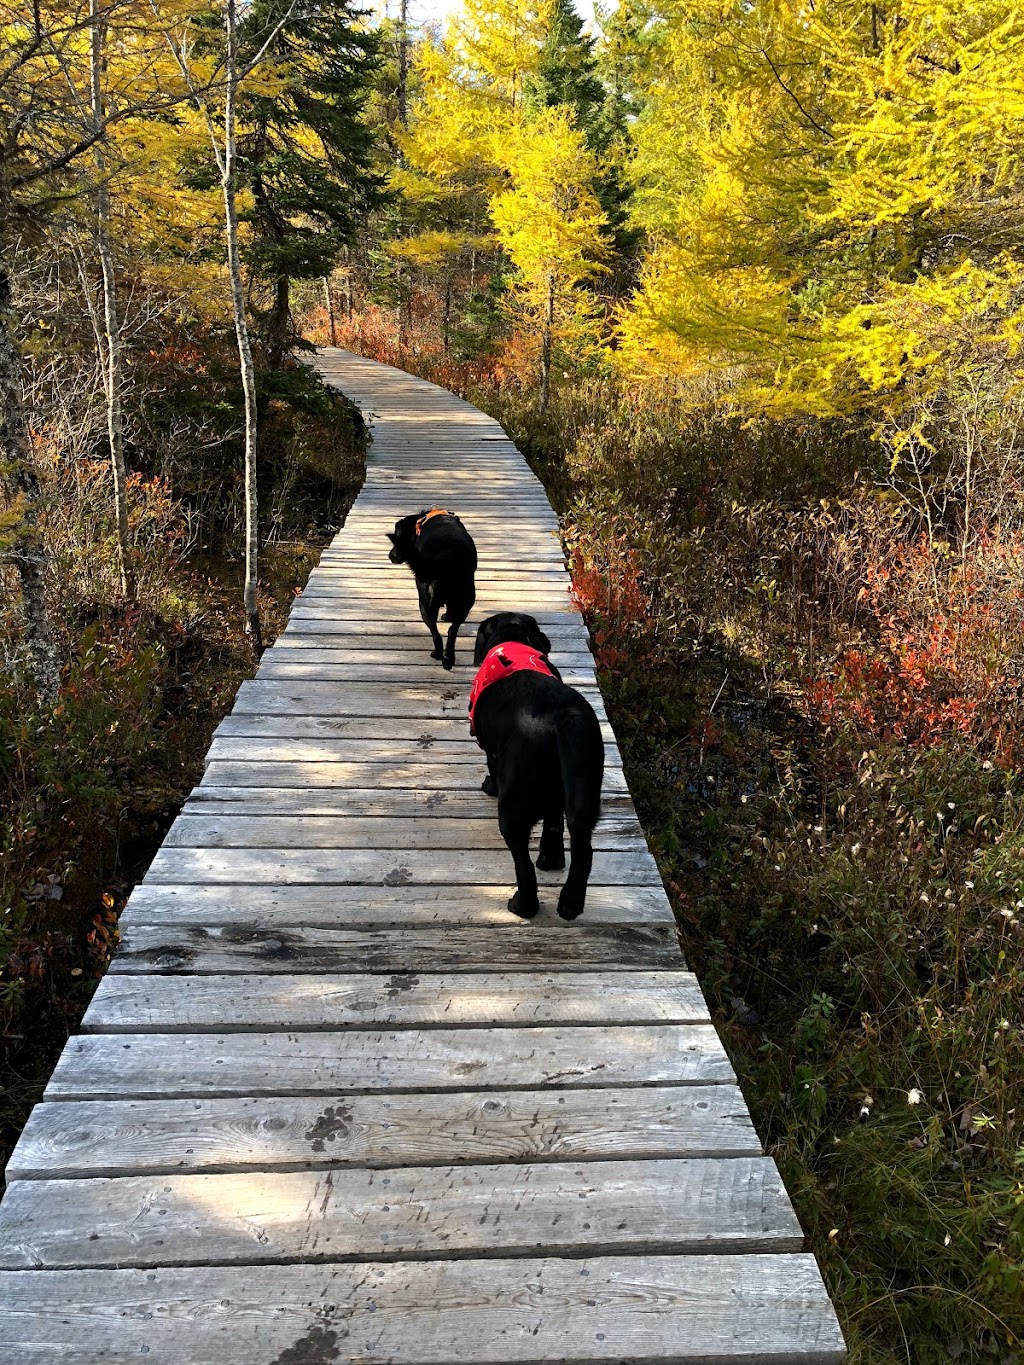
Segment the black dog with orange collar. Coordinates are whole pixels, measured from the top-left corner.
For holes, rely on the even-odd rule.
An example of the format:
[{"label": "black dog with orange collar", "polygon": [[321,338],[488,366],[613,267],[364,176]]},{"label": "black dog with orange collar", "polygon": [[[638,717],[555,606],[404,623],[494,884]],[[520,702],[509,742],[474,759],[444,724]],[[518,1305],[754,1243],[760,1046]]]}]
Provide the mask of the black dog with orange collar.
[{"label": "black dog with orange collar", "polygon": [[[431,635],[433,643],[432,658],[439,659],[446,670],[453,668],[457,634],[475,604],[475,573],[477,565],[477,552],[473,540],[457,516],[443,508],[431,508],[398,519],[393,533],[387,533],[392,545],[389,557],[392,563],[408,565],[415,576],[421,616]],[[447,641],[443,642],[436,623],[443,607],[447,609],[443,619],[449,623]]]}]

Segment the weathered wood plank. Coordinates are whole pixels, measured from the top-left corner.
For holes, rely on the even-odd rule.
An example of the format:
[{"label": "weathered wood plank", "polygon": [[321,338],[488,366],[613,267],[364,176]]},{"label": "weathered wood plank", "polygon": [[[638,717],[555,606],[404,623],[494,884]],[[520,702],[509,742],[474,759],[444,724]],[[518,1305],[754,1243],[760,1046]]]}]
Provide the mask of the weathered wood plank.
[{"label": "weathered wood plank", "polygon": [[[469,762],[445,762],[428,752],[421,760],[403,763],[397,760],[381,763],[342,762],[246,761],[209,763],[202,781],[202,787],[264,787],[322,789],[351,787],[363,789],[374,786],[382,789],[405,788],[433,792],[437,790],[479,792],[486,768],[481,759],[480,766]],[[601,796],[625,795],[627,790],[622,770],[612,767],[605,770]]]},{"label": "weathered wood plank", "polygon": [[[495,822],[496,801],[479,790],[414,788],[373,789],[348,787],[317,789],[285,788],[232,788],[201,786],[193,789],[182,810],[183,815],[250,816],[417,817],[437,821],[458,821],[465,818]],[[597,828],[614,828],[636,818],[628,796],[620,793],[604,795]]]},{"label": "weathered wood plank", "polygon": [[[368,717],[289,715],[268,715],[240,712],[225,716],[215,731],[215,738],[238,737],[271,737],[305,739],[386,739],[394,741],[415,741],[418,749],[430,749],[441,743],[446,744],[445,757],[457,753],[464,745],[481,754],[479,747],[469,734],[467,715],[438,718],[390,718],[383,724],[379,718]],[[614,742],[614,735],[609,725],[602,726],[605,742]]]},{"label": "weathered wood plank", "polygon": [[[267,714],[278,712],[310,714],[374,716],[386,719],[392,716],[435,718],[466,715],[469,689],[465,685],[440,681],[435,687],[411,684],[399,687],[368,683],[350,684],[254,679],[241,683],[234,710]],[[579,689],[602,721],[607,719],[600,693],[595,687]]]},{"label": "weathered wood plank", "polygon": [[[329,815],[259,814],[241,818],[208,813],[184,813],[178,817],[165,839],[164,847],[218,848],[371,849],[375,847],[421,849],[504,849],[492,804],[490,815],[455,819],[433,815],[404,813],[365,818],[354,815]],[[594,830],[593,848],[608,851],[642,850],[647,848],[638,820],[629,813],[607,814]]]},{"label": "weathered wood plank", "polygon": [[70,1039],[45,1090],[47,1100],[237,1096],[450,1091],[473,1089],[505,1089],[684,1086],[735,1082],[735,1077],[716,1031],[705,1023],[675,1025],[492,1028],[321,1032],[234,1032],[81,1034]]},{"label": "weathered wood plank", "polygon": [[193,924],[124,925],[119,949],[108,969],[114,973],[148,973],[187,972],[193,974],[335,972],[398,973],[490,970],[499,960],[505,970],[527,972],[554,970],[630,970],[638,968],[680,968],[683,964],[675,932],[667,925],[598,926],[549,928],[539,933],[522,932],[510,924],[508,932],[496,940],[494,927],[356,930],[334,928],[286,927],[252,922],[226,926]]},{"label": "weathered wood plank", "polygon": [[[274,761],[375,763],[392,759],[403,763],[415,762],[421,755],[436,763],[474,762],[483,776],[486,772],[486,757],[469,735],[467,722],[464,733],[466,738],[456,745],[445,742],[437,750],[431,736],[410,740],[334,738],[311,739],[251,736],[240,738],[218,735],[212,740],[206,763],[219,761],[270,762]],[[609,770],[621,767],[616,749],[610,745],[606,747],[606,762]],[[378,728],[386,730],[388,725],[383,721]]]},{"label": "weathered wood plank", "polygon": [[[520,922],[507,911],[508,886],[409,887],[311,886],[207,886],[191,884],[155,884],[144,882],[134,889],[119,922],[125,927],[136,924],[270,924],[279,929],[298,927],[400,927],[412,933],[417,927],[446,926],[505,928],[515,931]],[[672,911],[662,887],[589,887],[583,924],[589,930],[603,924],[675,923]],[[565,927],[550,904],[527,926],[532,933]]]},{"label": "weathered wood plank", "polygon": [[[162,846],[156,854],[146,876],[150,882],[250,883],[260,881],[269,884],[481,884],[506,882],[512,875],[511,855],[505,850],[441,849],[431,852],[410,848],[341,850],[272,848],[256,849],[185,849]],[[660,881],[656,864],[646,848],[620,852],[595,852],[590,882],[595,885],[657,885]],[[536,871],[542,893],[563,884],[564,872]]]},{"label": "weathered wood plank", "polygon": [[[319,659],[310,661],[274,656],[272,650],[265,655],[257,674],[257,678],[348,683],[401,681],[424,683],[435,681],[443,674],[438,664],[430,659],[425,649],[425,659],[403,663],[363,664],[356,662],[335,663]],[[560,666],[563,681],[574,688],[597,687],[592,662],[580,667],[570,665]],[[465,680],[470,687],[474,671],[468,656],[464,666],[453,670],[447,675],[454,681]]]},{"label": "weathered wood plank", "polygon": [[610,1089],[317,1096],[187,1100],[85,1101],[72,1108],[52,1102],[36,1106],[6,1168],[7,1181],[123,1175],[317,1169],[339,1166],[377,1167],[715,1156],[720,1158],[758,1155],[762,1151],[739,1090],[727,1084],[622,1090]]},{"label": "weathered wood plank", "polygon": [[395,1365],[529,1365],[662,1362],[679,1365],[837,1365],[844,1357],[843,1343],[813,1256],[765,1254],[746,1257],[708,1255],[573,1259],[541,1259],[309,1266],[222,1267],[197,1274],[186,1269],[7,1272],[0,1282],[0,1354],[18,1365],[49,1365],[73,1342],[76,1365],[134,1365],[142,1354],[151,1365],[213,1365],[298,1365],[302,1362],[391,1362]]},{"label": "weathered wood plank", "polygon": [[100,982],[82,1023],[83,1032],[158,1032],[400,1028],[509,1027],[569,1023],[580,1025],[690,1023],[708,1020],[707,1008],[693,975],[684,971],[617,971],[537,972],[525,977],[496,971],[463,974],[397,973],[390,977],[358,974],[247,974],[191,977],[109,974]]},{"label": "weathered wood plank", "polygon": [[[400,648],[421,640],[426,628],[411,616],[390,615],[384,618],[379,611],[348,619],[339,618],[291,617],[283,635],[289,639],[298,634],[338,636],[353,640],[360,637],[379,643],[376,637],[383,637]],[[579,618],[570,612],[556,614],[533,612],[555,649],[571,641],[587,646],[590,637]],[[459,638],[467,640],[470,653],[475,633],[483,617],[475,613],[461,629]]]},{"label": "weathered wood plank", "polygon": [[761,1156],[543,1164],[367,1169],[338,1167],[326,1171],[169,1175],[14,1182],[0,1207],[0,1269],[122,1268],[179,1265],[277,1264],[535,1254],[572,1255],[800,1251],[803,1239],[773,1162]]},{"label": "weathered wood plank", "polygon": [[[412,661],[407,649],[368,646],[342,639],[326,644],[316,637],[282,635],[265,653],[261,665],[269,661],[298,663],[357,664],[361,666],[385,666],[400,671],[411,666],[431,669],[431,677],[436,680],[443,672],[439,662],[429,659],[425,662]],[[563,674],[589,669],[593,674],[594,658],[588,649],[578,646],[574,649],[553,650],[549,656]],[[451,679],[474,678],[476,670],[470,654],[463,658],[458,654],[450,675]]]}]

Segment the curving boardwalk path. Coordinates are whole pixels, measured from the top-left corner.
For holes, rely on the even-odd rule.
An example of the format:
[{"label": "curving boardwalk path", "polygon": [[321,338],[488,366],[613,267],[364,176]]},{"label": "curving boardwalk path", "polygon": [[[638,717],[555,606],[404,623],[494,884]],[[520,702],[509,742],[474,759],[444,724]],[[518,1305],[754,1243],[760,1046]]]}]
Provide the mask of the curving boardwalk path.
[{"label": "curving boardwalk path", "polygon": [[[834,1362],[844,1357],[835,1317],[772,1160],[764,1157],[698,987],[681,960],[669,906],[631,805],[592,669],[586,631],[569,598],[554,516],[539,484],[496,422],[438,387],[341,351],[323,351],[316,363],[373,421],[367,484],[275,644],[215,735],[206,771],[122,916],[123,943],[13,1154],[0,1215],[0,1358],[6,1365],[146,1361],[158,1365],[323,1365],[337,1361],[466,1362]],[[513,875],[465,720],[473,640],[467,626],[451,675],[432,662],[409,571],[388,564],[385,534],[397,516],[435,503],[460,512],[482,552],[475,621],[503,606],[533,611],[555,642],[555,662],[599,709],[608,746],[605,798],[586,916],[566,926],[552,913],[558,876],[542,874],[542,916],[524,925],[504,910]]]}]

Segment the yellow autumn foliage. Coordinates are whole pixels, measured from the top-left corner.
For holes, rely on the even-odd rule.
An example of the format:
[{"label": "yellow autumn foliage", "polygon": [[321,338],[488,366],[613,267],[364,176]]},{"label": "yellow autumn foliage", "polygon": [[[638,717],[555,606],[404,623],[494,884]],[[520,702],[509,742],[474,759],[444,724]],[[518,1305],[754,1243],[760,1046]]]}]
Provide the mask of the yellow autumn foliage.
[{"label": "yellow autumn foliage", "polygon": [[743,367],[731,400],[775,413],[866,414],[898,431],[926,440],[921,414],[934,415],[934,397],[969,354],[987,365],[1015,366],[1024,299],[1019,261],[1024,204],[1020,126],[1024,110],[1024,10],[1007,0],[901,0],[883,8],[843,0],[823,6],[784,0],[668,0],[655,8],[648,103],[636,126],[633,216],[649,237],[637,298],[623,312],[617,362],[630,374],[682,375],[711,366]]}]

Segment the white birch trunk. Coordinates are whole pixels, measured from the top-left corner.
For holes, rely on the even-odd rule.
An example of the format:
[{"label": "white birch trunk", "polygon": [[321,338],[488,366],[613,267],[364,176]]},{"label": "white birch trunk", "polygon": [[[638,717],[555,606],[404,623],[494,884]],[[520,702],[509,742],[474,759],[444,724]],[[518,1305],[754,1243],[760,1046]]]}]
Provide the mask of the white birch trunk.
[{"label": "white birch trunk", "polygon": [[[110,206],[106,158],[102,137],[98,137],[95,147],[96,179],[96,239],[102,274],[103,344],[100,349],[107,413],[108,439],[112,472],[120,589],[124,597],[134,596],[134,581],[130,563],[127,479],[124,457],[124,428],[121,396],[123,383],[122,346],[117,302],[116,283],[110,239]],[[90,0],[91,36],[91,111],[95,133],[102,133],[104,118],[102,71],[105,28],[99,0]]]},{"label": "white birch trunk", "polygon": [[251,637],[254,650],[258,655],[262,650],[262,637],[257,598],[258,558],[258,510],[256,480],[256,453],[257,431],[256,388],[251,345],[246,316],[239,244],[236,193],[236,104],[238,89],[238,45],[236,0],[226,0],[227,50],[222,175],[229,274],[244,400],[245,444],[245,570],[243,600],[247,632]]}]

